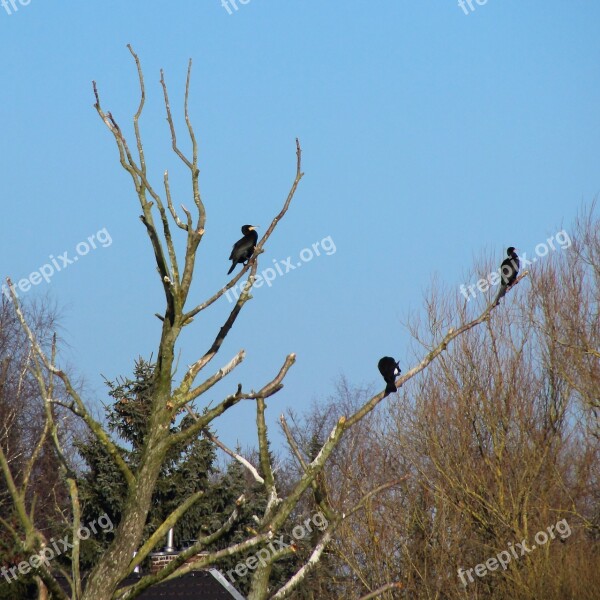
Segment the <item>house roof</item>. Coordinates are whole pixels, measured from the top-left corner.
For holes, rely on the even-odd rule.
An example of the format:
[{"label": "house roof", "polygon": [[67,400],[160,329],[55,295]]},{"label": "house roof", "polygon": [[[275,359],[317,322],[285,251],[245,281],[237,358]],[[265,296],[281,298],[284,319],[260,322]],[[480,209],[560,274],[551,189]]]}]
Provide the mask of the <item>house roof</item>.
[{"label": "house roof", "polygon": [[[156,585],[142,592],[137,598],[141,600],[246,600],[225,578],[217,569],[194,571]],[[120,588],[139,582],[140,576],[130,576],[121,582]],[[66,592],[69,584],[62,578],[56,578]]]},{"label": "house roof", "polygon": [[[229,583],[218,570],[213,569],[208,571],[203,570],[195,571],[156,585],[148,589],[138,596],[139,600],[245,600]],[[129,581],[122,582],[127,585]]]}]

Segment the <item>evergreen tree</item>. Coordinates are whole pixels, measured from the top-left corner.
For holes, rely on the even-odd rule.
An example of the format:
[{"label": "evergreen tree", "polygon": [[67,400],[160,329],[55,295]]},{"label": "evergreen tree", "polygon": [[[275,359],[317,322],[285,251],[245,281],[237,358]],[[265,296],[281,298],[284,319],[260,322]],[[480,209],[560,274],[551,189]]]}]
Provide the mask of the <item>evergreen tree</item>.
[{"label": "evergreen tree", "polygon": [[[201,436],[185,444],[173,447],[162,467],[152,499],[153,506],[146,523],[144,539],[148,538],[164,520],[184,499],[199,491],[204,491],[203,495],[176,524],[174,534],[176,547],[197,536],[198,531],[211,531],[222,523],[220,519],[224,506],[220,496],[220,486],[215,484],[216,474],[213,464],[215,460],[215,446]],[[108,426],[113,435],[121,444],[120,449],[133,470],[139,462],[145,436],[148,430],[154,365],[140,358],[135,363],[133,379],[120,378],[115,381],[107,381],[110,396],[115,400],[114,404],[105,407]],[[83,510],[82,525],[106,513],[116,528],[120,520],[126,493],[126,484],[118,467],[100,444],[94,440],[79,442],[78,447],[87,467],[80,483]],[[82,545],[85,559],[89,565],[108,543],[113,534],[104,530]],[[193,419],[187,415],[177,423],[172,423],[170,431],[174,434],[189,426]]]}]

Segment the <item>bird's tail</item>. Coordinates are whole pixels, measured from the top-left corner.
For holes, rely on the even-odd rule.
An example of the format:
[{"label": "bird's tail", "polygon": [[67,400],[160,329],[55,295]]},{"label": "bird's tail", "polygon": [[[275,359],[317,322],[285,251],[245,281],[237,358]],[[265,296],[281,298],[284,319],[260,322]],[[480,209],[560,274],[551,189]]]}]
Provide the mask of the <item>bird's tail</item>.
[{"label": "bird's tail", "polygon": [[233,261],[232,264],[227,274],[231,274],[234,269],[236,265],[235,261],[234,263]]},{"label": "bird's tail", "polygon": [[387,383],[386,388],[386,395],[389,394],[394,393],[398,390],[397,389],[394,381]]},{"label": "bird's tail", "polygon": [[501,298],[506,294],[507,290],[507,286],[502,283],[501,282],[500,288],[496,297],[494,301],[494,306],[498,305]]}]

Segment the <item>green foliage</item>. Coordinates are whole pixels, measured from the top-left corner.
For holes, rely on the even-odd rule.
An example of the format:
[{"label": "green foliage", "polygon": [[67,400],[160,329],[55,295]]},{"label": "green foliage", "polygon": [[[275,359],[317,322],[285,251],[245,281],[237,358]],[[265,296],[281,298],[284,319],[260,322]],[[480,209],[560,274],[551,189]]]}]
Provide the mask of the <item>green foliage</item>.
[{"label": "green foliage", "polygon": [[3,576],[0,580],[0,600],[36,600],[38,596],[37,586],[31,578],[20,580],[22,579],[8,583]]}]

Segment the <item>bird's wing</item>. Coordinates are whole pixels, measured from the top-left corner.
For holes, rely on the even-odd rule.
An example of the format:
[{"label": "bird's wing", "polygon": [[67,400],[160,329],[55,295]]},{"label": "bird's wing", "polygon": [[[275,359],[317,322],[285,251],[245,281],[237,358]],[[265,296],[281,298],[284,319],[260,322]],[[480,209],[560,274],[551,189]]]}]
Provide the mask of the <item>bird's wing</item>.
[{"label": "bird's wing", "polygon": [[236,251],[240,246],[243,239],[239,240],[232,246],[232,250],[229,259],[230,260],[234,259],[234,255],[236,252]]}]

